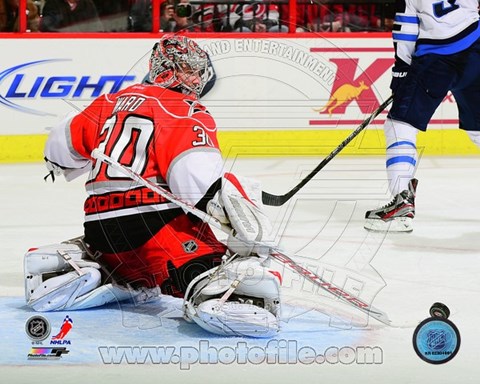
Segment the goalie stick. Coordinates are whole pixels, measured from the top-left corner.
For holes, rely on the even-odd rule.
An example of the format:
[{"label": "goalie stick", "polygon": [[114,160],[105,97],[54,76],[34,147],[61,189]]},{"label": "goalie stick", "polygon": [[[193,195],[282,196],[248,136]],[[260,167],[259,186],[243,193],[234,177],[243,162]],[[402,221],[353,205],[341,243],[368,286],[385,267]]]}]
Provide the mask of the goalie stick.
[{"label": "goalie stick", "polygon": [[[257,243],[255,244],[264,247],[268,247],[271,251],[268,256],[280,263],[286,266],[315,285],[346,303],[365,313],[384,324],[392,325],[386,313],[374,307],[337,286],[331,283],[297,263],[290,257],[274,247],[266,243]],[[152,182],[145,179],[129,168],[117,162],[99,150],[99,148],[92,151],[92,157],[105,163],[135,181],[141,184],[180,207],[185,211],[194,215],[204,222],[219,229],[227,234],[231,234],[232,228],[222,223],[209,214],[199,209]]]},{"label": "goalie stick", "polygon": [[369,117],[365,120],[337,147],[312,171],[296,186],[288,192],[283,195],[274,195],[264,191],[262,193],[262,200],[263,204],[271,206],[281,206],[284,204],[302,188],[341,151],[364,129],[393,101],[393,94],[388,99],[383,102]]}]

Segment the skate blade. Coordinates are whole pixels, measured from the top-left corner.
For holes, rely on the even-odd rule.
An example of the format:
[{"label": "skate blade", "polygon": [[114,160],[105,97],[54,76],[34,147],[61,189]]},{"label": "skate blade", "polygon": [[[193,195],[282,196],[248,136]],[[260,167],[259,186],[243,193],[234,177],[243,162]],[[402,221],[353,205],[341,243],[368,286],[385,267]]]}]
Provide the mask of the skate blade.
[{"label": "skate blade", "polygon": [[412,232],[413,228],[412,224],[413,218],[403,217],[401,218],[396,218],[388,221],[384,221],[379,219],[366,219],[364,226],[364,228],[370,231],[379,232],[391,232],[395,233],[396,232],[400,233],[401,232]]}]

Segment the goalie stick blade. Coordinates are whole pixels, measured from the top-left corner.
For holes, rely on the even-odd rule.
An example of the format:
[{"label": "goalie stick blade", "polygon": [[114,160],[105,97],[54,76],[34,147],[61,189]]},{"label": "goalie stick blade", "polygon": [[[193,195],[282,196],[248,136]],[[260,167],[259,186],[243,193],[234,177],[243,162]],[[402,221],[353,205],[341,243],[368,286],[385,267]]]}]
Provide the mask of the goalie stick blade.
[{"label": "goalie stick blade", "polygon": [[321,277],[295,262],[291,257],[276,249],[271,249],[269,256],[272,258],[285,265],[306,279],[343,302],[354,307],[380,322],[391,327],[391,321],[386,313],[374,307],[357,297],[349,293],[343,289],[325,280]]},{"label": "goalie stick blade", "polygon": [[264,191],[262,193],[262,203],[269,206],[281,206],[284,204],[302,188],[321,170],[340,152],[362,131],[390,104],[393,100],[393,95],[391,95],[366,119],[340,144],[312,171],[291,190],[283,195],[274,195]]}]

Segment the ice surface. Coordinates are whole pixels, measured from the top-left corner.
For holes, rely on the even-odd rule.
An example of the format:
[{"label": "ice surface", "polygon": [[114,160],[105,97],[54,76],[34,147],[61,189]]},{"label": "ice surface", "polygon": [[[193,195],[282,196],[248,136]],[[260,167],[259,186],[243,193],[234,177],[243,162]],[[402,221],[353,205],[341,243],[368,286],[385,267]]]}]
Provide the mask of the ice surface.
[{"label": "ice surface", "polygon": [[[0,343],[3,352],[0,358],[1,383],[26,383],[42,381],[68,383],[86,383],[94,380],[103,383],[289,383],[293,382],[412,383],[431,381],[438,383],[477,383],[480,372],[478,317],[480,229],[478,210],[480,179],[476,176],[480,167],[480,158],[421,158],[417,177],[419,181],[413,234],[383,234],[366,232],[362,227],[364,211],[389,202],[383,158],[355,156],[337,158],[284,207],[267,209],[276,227],[275,239],[285,250],[297,254],[297,261],[339,284],[357,290],[377,307],[388,313],[396,327],[389,327],[360,317],[358,327],[350,326],[357,313],[327,298],[293,275],[285,274],[285,305],[281,332],[274,340],[225,338],[210,335],[181,319],[177,307],[182,304],[175,300],[160,299],[142,306],[119,304],[101,309],[43,314],[52,326],[51,336],[42,343],[47,347],[67,314],[74,320],[73,328],[67,336],[69,353],[56,361],[35,361],[26,359],[33,343],[25,334],[25,322],[35,314],[24,306],[22,261],[24,252],[31,247],[53,243],[77,236],[82,232],[83,180],[44,182],[45,169],[42,164],[0,165],[2,207],[0,267]],[[440,366],[429,365],[417,357],[411,344],[414,327],[427,316],[430,305],[437,301],[445,302],[451,310],[450,319],[458,326],[462,339],[460,351],[452,361]],[[227,170],[261,179],[266,192],[284,194],[319,163],[317,158],[272,159],[262,160],[240,159],[226,163]],[[349,364],[347,353],[361,346],[381,351],[381,360],[368,364],[356,361]],[[141,363],[115,362],[111,355],[100,352],[121,347],[148,357]],[[158,354],[171,346],[176,357],[168,363],[160,363]],[[314,352],[318,358],[313,363],[308,355]],[[334,365],[336,349],[341,354]]]}]

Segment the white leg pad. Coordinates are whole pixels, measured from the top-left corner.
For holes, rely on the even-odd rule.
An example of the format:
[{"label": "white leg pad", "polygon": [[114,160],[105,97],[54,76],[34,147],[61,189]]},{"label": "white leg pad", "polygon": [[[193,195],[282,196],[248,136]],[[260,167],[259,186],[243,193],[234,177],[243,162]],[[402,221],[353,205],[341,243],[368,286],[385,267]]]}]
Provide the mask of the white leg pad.
[{"label": "white leg pad", "polygon": [[279,331],[280,305],[280,294],[278,277],[262,265],[258,257],[250,257],[236,259],[202,274],[192,281],[186,291],[184,303],[184,315],[187,321],[194,322],[205,330],[217,334],[229,336],[271,337]]},{"label": "white leg pad", "polygon": [[279,330],[279,325],[278,320],[272,313],[265,309],[251,304],[228,301],[223,303],[218,299],[211,299],[200,304],[196,309],[196,316],[192,317],[195,323],[204,329],[215,334],[227,336],[262,337],[268,338],[275,336]]},{"label": "white leg pad", "polygon": [[27,252],[24,259],[25,283],[25,292],[27,305],[38,311],[78,310],[101,306],[109,303],[122,301],[130,299],[136,302],[144,302],[159,295],[155,289],[136,291],[131,289],[110,284],[101,285],[100,265],[89,258],[93,256],[89,251],[86,245],[80,239],[72,239],[71,241],[34,248]]},{"label": "white leg pad", "polygon": [[91,291],[75,299],[73,303],[68,309],[75,310],[86,309],[94,307],[98,307],[106,304],[128,300],[130,300],[135,297],[137,292],[133,291],[110,284],[105,284],[107,285],[102,285]]},{"label": "white leg pad", "polygon": [[[44,280],[52,277],[48,274],[57,274],[66,273],[74,269],[72,263],[79,268],[89,267],[90,268],[100,269],[100,265],[86,258],[85,251],[81,249],[78,245],[69,243],[63,243],[59,244],[54,244],[32,249],[27,252],[24,257],[25,296],[28,303],[34,290],[41,286]],[[58,252],[66,253],[71,258],[71,262],[69,262]]]},{"label": "white leg pad", "polygon": [[54,272],[66,271],[71,269],[71,265],[57,252],[60,251],[66,252],[79,267],[91,267],[100,269],[100,265],[93,261],[85,259],[85,253],[77,244],[61,243],[59,244],[54,244],[32,249],[25,254],[24,262],[25,272],[32,274],[38,274]]},{"label": "white leg pad", "polygon": [[75,300],[98,287],[101,283],[101,275],[98,269],[86,267],[81,269],[82,275],[75,271],[69,272],[46,280],[33,291],[27,303],[27,305],[38,311],[57,311],[71,308]]}]

